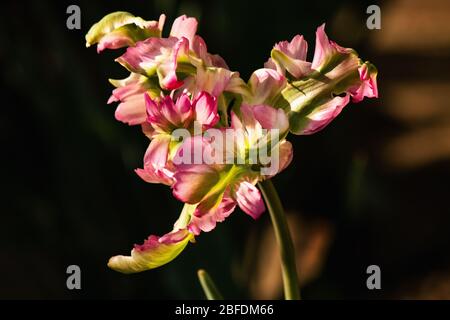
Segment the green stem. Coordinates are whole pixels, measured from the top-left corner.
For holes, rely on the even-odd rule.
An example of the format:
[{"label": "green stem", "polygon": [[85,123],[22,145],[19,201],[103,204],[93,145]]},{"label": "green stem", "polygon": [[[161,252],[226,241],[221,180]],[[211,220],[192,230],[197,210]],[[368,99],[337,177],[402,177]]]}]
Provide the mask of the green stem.
[{"label": "green stem", "polygon": [[223,297],[217,288],[214,282],[207,272],[205,270],[201,269],[197,272],[200,283],[205,294],[207,299],[210,300],[223,300]]},{"label": "green stem", "polygon": [[296,265],[295,253],[286,218],[283,207],[277,192],[271,180],[265,180],[259,183],[259,186],[261,190],[271,218],[280,252],[283,282],[284,286],[284,294],[286,300],[300,300],[300,293],[299,289]]}]

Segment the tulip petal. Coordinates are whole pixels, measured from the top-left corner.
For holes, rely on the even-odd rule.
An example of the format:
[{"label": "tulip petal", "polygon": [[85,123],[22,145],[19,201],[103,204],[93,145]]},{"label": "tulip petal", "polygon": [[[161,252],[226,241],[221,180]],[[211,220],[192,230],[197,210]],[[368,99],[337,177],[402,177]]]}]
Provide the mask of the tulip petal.
[{"label": "tulip petal", "polygon": [[360,66],[359,70],[360,78],[362,82],[360,86],[353,92],[351,92],[352,96],[352,102],[358,102],[363,101],[364,97],[373,98],[378,98],[377,77],[377,70],[375,66],[370,63],[366,62]]},{"label": "tulip petal", "polygon": [[189,98],[187,94],[183,93],[177,100],[175,104],[171,96],[166,96],[160,97],[156,100],[152,99],[147,95],[145,96],[147,117],[148,122],[158,133],[171,133],[174,129],[187,127],[191,124],[193,116],[193,109]]},{"label": "tulip petal", "polygon": [[174,177],[176,181],[173,186],[173,193],[175,197],[184,202],[190,204],[198,204],[194,215],[201,216],[210,213],[217,209],[222,201],[227,188],[234,178],[235,171],[224,169],[220,171],[212,166],[203,164],[197,164],[195,165],[185,165],[178,167]]},{"label": "tulip petal", "polygon": [[295,122],[290,127],[295,127],[297,132],[301,132],[301,134],[306,135],[313,134],[321,130],[327,126],[335,117],[337,117],[344,107],[348,104],[350,100],[350,96],[347,95],[343,97],[336,97],[314,109],[311,113],[307,114],[303,114],[301,119],[292,116],[291,121]]},{"label": "tulip petal", "polygon": [[114,80],[110,79],[110,82],[118,88],[113,90],[112,94],[108,101],[108,104],[114,102],[118,101],[122,102],[118,106],[115,113],[116,119],[130,125],[135,125],[144,123],[146,120],[146,111],[144,93],[148,93],[154,96],[159,95],[160,89],[156,87],[154,83],[147,78],[132,72],[128,78],[120,80]]},{"label": "tulip petal", "polygon": [[253,114],[255,118],[261,125],[263,129],[279,129],[281,135],[285,133],[289,128],[289,122],[288,118],[285,113],[282,109],[277,109],[270,106],[264,105],[258,105],[252,107]]},{"label": "tulip petal", "polygon": [[295,134],[312,134],[322,129],[336,117],[349,100],[349,95],[353,94],[361,85],[362,81],[359,73],[360,61],[356,53],[351,49],[342,48],[329,40],[324,31],[324,24],[317,29],[316,50],[312,67],[316,69],[306,76],[289,84],[281,93],[282,98],[275,104],[284,109],[288,113],[290,125],[290,131]]},{"label": "tulip petal", "polygon": [[86,35],[86,46],[88,47],[96,43],[98,43],[97,51],[100,52],[107,48],[110,49],[115,49],[127,46],[131,46],[140,41],[150,37],[160,37],[162,29],[165,19],[165,15],[161,15],[159,21],[146,21],[127,12],[115,12],[105,16],[98,22],[92,26]]},{"label": "tulip petal", "polygon": [[185,88],[195,96],[204,91],[218,98],[224,91],[232,91],[237,84],[236,82],[240,75],[236,72],[232,72],[228,69],[213,67],[198,67],[195,76],[190,79]]},{"label": "tulip petal", "polygon": [[194,41],[194,37],[196,33],[197,29],[198,23],[196,19],[192,17],[188,17],[185,15],[183,15],[179,17],[174,20],[170,34],[170,36],[180,38],[184,37],[184,38],[188,39],[190,46],[192,47]]},{"label": "tulip petal", "polygon": [[242,181],[239,185],[235,193],[236,200],[240,208],[246,213],[255,219],[259,218],[261,214],[265,211],[265,206],[260,191],[252,184],[246,181]]},{"label": "tulip petal", "polygon": [[311,63],[306,61],[294,59],[288,56],[282,52],[278,50],[274,49],[271,53],[271,58],[275,61],[277,66],[281,66],[281,68],[277,68],[277,70],[281,70],[281,73],[284,74],[284,70],[288,71],[290,75],[291,75],[295,78],[300,78],[305,75],[311,72]]},{"label": "tulip petal", "polygon": [[311,72],[311,63],[306,61],[307,49],[308,48],[307,43],[301,35],[297,35],[290,41],[292,42],[283,41],[276,44],[271,52],[271,59],[266,63],[266,67],[277,70],[280,73],[284,75],[286,69],[294,78],[299,78]]},{"label": "tulip petal", "polygon": [[193,101],[196,116],[196,120],[205,128],[210,128],[214,126],[219,120],[217,100],[216,98],[206,92],[201,92],[194,102]]},{"label": "tulip petal", "polygon": [[194,235],[198,235],[201,231],[206,232],[213,230],[216,226],[217,222],[223,222],[234,210],[236,206],[236,202],[232,198],[228,197],[223,197],[222,201],[217,208],[213,208],[208,212],[203,214],[198,212],[195,214],[193,214],[190,222],[188,228]]},{"label": "tulip petal", "polygon": [[152,235],[141,245],[136,245],[132,251],[130,256],[125,256],[121,255],[110,258],[107,266],[116,271],[127,274],[140,272],[159,267],[171,261],[179,255],[185,248],[189,241],[193,241],[194,237],[192,233],[185,229],[181,229],[181,230],[167,234],[161,237],[159,237]]},{"label": "tulip petal", "polygon": [[194,164],[190,165],[184,165],[178,166],[174,176],[175,182],[173,186],[173,193],[176,198],[186,203],[193,204],[199,203],[207,194],[220,180],[220,175],[213,167],[205,164]]},{"label": "tulip petal", "polygon": [[144,169],[142,169],[138,168],[140,169],[135,169],[136,174],[143,180],[148,183],[156,183],[154,184],[160,183],[165,184],[170,186],[173,182],[170,177],[171,172],[168,170],[150,170],[150,168]]},{"label": "tulip petal", "polygon": [[319,71],[330,68],[330,64],[334,64],[336,59],[340,57],[336,54],[348,54],[353,53],[356,55],[353,50],[348,48],[344,48],[329,40],[325,32],[325,24],[323,24],[317,28],[316,35],[316,42],[315,51],[312,63],[312,69]]},{"label": "tulip petal", "polygon": [[119,121],[126,123],[130,125],[135,125],[144,123],[146,120],[145,103],[144,99],[144,95],[142,92],[141,94],[137,94],[127,98],[124,102],[120,103],[116,109],[115,114],[115,118]]},{"label": "tulip petal", "polygon": [[151,165],[155,167],[160,168],[165,167],[167,161],[169,146],[172,136],[168,135],[161,134],[154,137],[145,153],[144,160],[144,165]]},{"label": "tulip petal", "polygon": [[149,38],[143,41],[138,42],[134,47],[129,47],[123,55],[115,60],[132,72],[139,73],[148,77],[157,74],[162,88],[169,90],[178,88],[183,82],[178,80],[176,74],[178,62],[188,62],[188,40],[185,38],[179,38],[172,37],[170,38]]},{"label": "tulip petal", "polygon": [[106,49],[116,49],[120,48],[134,45],[134,41],[131,35],[132,33],[137,31],[138,28],[134,25],[130,25],[126,26],[123,26],[118,29],[111,32],[102,37],[102,39],[98,42],[97,49],[97,53],[99,53]]},{"label": "tulip petal", "polygon": [[[206,137],[198,136],[185,139],[172,161],[173,161],[175,168],[173,191],[174,196],[185,203],[193,204],[197,204],[196,215],[202,215],[219,206],[228,187],[248,171],[245,167],[241,166],[214,163],[210,164],[206,164],[204,154],[210,154],[213,147],[211,143]],[[200,159],[195,158],[200,156]]]},{"label": "tulip petal", "polygon": [[275,48],[285,53],[290,55],[292,57],[299,60],[306,60],[308,45],[303,36],[299,35],[295,35],[291,41],[292,42],[284,41],[283,41],[274,46],[276,47]]},{"label": "tulip petal", "polygon": [[178,88],[185,82],[178,80],[176,72],[178,64],[178,60],[187,61],[187,55],[189,51],[189,44],[187,38],[181,38],[175,45],[172,52],[171,56],[160,64],[157,70],[157,72],[160,82],[162,88],[168,90],[173,90]]},{"label": "tulip petal", "polygon": [[293,157],[293,148],[292,144],[288,141],[287,140],[283,140],[279,145],[279,168],[277,173],[279,173],[289,166],[289,165],[292,161]]},{"label": "tulip petal", "polygon": [[136,172],[143,180],[149,183],[162,183],[170,186],[173,182],[173,172],[168,168],[167,159],[168,159],[169,147],[171,140],[171,136],[164,134],[159,134],[154,136],[145,154],[144,159],[144,169],[137,169]]},{"label": "tulip petal", "polygon": [[243,102],[251,105],[264,104],[271,104],[272,99],[280,93],[282,89],[286,86],[286,78],[282,75],[276,71],[271,69],[264,68],[254,71],[250,78],[249,83],[249,87],[251,91],[251,96],[247,98],[244,95],[244,100]]},{"label": "tulip petal", "polygon": [[123,55],[115,60],[132,72],[139,73],[146,76],[151,76],[156,73],[156,68],[158,65],[157,58],[168,58],[170,53],[178,40],[177,38],[150,38],[143,41],[139,42],[133,47],[129,47]]}]

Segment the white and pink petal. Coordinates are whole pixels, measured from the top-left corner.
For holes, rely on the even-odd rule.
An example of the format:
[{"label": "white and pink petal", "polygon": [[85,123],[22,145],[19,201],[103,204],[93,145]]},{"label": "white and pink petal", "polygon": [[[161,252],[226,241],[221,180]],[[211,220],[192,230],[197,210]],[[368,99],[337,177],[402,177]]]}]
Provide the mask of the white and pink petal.
[{"label": "white and pink petal", "polygon": [[210,128],[214,126],[219,120],[217,100],[215,97],[204,91],[203,90],[193,102],[195,113],[195,120],[199,122],[204,128]]},{"label": "white and pink petal", "polygon": [[188,40],[191,47],[192,48],[194,41],[194,37],[197,31],[198,22],[195,18],[191,17],[187,17],[185,14],[175,19],[173,23],[172,28],[170,32],[170,37],[185,38]]},{"label": "white and pink petal", "polygon": [[236,202],[230,197],[224,196],[221,202],[218,207],[212,209],[205,213],[195,211],[191,218],[188,228],[194,235],[199,235],[201,231],[208,232],[214,229],[218,222],[223,222],[234,210],[236,206]]},{"label": "white and pink petal", "polygon": [[172,136],[163,134],[156,134],[153,138],[148,147],[144,157],[144,169],[137,169],[136,172],[143,180],[149,183],[162,183],[168,185],[173,185],[173,171],[168,161],[169,148]]},{"label": "white and pink petal", "polygon": [[242,181],[244,182],[239,183],[234,195],[239,206],[244,212],[250,216],[255,219],[259,218],[261,214],[265,211],[265,206],[260,191],[256,187],[256,186],[251,183],[247,181]]}]

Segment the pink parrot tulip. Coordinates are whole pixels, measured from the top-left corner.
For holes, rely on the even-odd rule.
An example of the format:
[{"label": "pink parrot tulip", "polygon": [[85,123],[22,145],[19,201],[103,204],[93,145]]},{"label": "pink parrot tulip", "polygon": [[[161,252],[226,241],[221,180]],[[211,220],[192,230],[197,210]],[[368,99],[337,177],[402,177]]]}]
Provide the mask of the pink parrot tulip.
[{"label": "pink parrot tulip", "polygon": [[219,118],[217,111],[217,103],[216,98],[205,92],[201,92],[195,99],[191,100],[187,94],[183,94],[174,102],[170,96],[160,97],[158,101],[151,99],[149,95],[145,96],[146,102],[147,122],[151,128],[147,130],[152,138],[144,157],[144,169],[136,169],[136,173],[145,181],[151,183],[162,183],[168,185],[172,185],[173,181],[174,167],[168,155],[178,146],[171,143],[173,140],[171,135],[174,130],[182,128],[192,131],[194,126],[194,121],[200,125],[202,130],[212,127],[218,122]]},{"label": "pink parrot tulip", "polygon": [[359,102],[365,97],[371,98],[378,97],[378,93],[376,80],[377,72],[376,68],[370,63],[361,61],[353,49],[344,48],[329,40],[325,32],[325,25],[321,25],[316,32],[316,42],[314,56],[311,63],[305,61],[307,48],[307,44],[301,35],[294,37],[291,42],[282,42],[276,45],[272,51],[270,59],[265,66],[276,70],[283,75],[287,72],[291,80],[283,90],[279,99],[275,101],[274,106],[284,108],[289,116],[291,133],[305,135],[312,134],[326,127],[342,110],[352,98],[354,102]]},{"label": "pink parrot tulip", "polygon": [[110,260],[107,266],[122,273],[133,273],[155,268],[170,262],[203,232],[209,232],[226,219],[238,208],[255,220],[267,209],[257,183],[271,178],[282,171],[293,161],[293,145],[286,139],[289,133],[296,135],[309,135],[323,129],[336,117],[350,101],[359,102],[366,98],[378,98],[377,70],[371,63],[362,61],[353,49],[343,48],[327,38],[324,24],[317,29],[314,55],[312,61],[307,61],[308,44],[302,35],[296,35],[290,40],[276,43],[264,67],[253,72],[247,83],[242,80],[238,72],[231,71],[222,57],[209,53],[205,42],[197,33],[197,19],[183,15],[175,19],[168,38],[161,37],[165,16],[161,15],[158,21],[147,21],[125,12],[116,12],[106,16],[92,27],[86,36],[86,46],[97,44],[97,51],[127,47],[126,51],[115,60],[130,72],[130,76],[122,80],[110,80],[115,87],[107,103],[119,102],[115,114],[116,119],[130,125],[141,125],[144,133],[151,140],[144,156],[143,168],[136,169],[137,175],[148,183],[159,183],[170,186],[174,198],[184,203],[184,207],[172,230],[161,237],[151,235],[140,245],[135,245],[129,256],[114,256]]}]

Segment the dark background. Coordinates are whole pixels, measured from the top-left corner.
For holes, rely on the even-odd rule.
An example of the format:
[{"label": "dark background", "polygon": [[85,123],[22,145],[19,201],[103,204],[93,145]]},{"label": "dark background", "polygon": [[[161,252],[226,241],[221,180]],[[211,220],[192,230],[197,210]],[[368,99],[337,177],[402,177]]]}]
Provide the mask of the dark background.
[{"label": "dark background", "polygon": [[[160,13],[167,14],[166,35],[174,18],[183,13],[199,17],[199,31],[212,53],[218,53],[245,79],[266,61],[274,43],[292,38],[297,33],[304,34],[313,53],[315,27],[326,21],[328,35],[342,46],[355,48],[363,59],[371,60],[378,68],[380,99],[349,105],[329,127],[314,136],[291,136],[295,151],[294,161],[288,169],[274,179],[286,208],[290,211],[300,250],[310,250],[299,265],[310,273],[303,281],[303,296],[308,299],[383,298],[450,298],[450,183],[450,95],[450,40],[445,27],[450,16],[449,4],[445,1],[381,1],[382,30],[366,29],[366,8],[372,1],[317,1],[279,0],[268,3],[237,0],[225,1],[129,0],[109,1],[2,2],[1,7],[0,49],[2,110],[0,120],[2,151],[0,221],[0,298],[78,299],[85,298],[204,298],[196,277],[196,269],[207,268],[227,298],[280,298],[278,270],[273,268],[270,249],[262,244],[270,222],[267,213],[256,223],[238,210],[212,232],[203,234],[175,260],[162,268],[135,275],[123,275],[108,269],[106,263],[110,256],[129,253],[134,243],[139,243],[150,234],[163,234],[171,229],[181,207],[165,186],[145,184],[132,171],[140,166],[148,142],[137,127],[130,127],[114,120],[114,106],[105,104],[113,88],[106,79],[126,77],[126,71],[112,60],[121,52],[108,51],[98,56],[94,48],[86,49],[84,37],[90,26],[108,13],[119,10],[129,11],[148,20],[157,19]],[[66,287],[66,267],[73,263],[82,269],[82,290],[69,291]],[[382,275],[382,290],[369,291],[366,287],[366,267],[372,264],[380,265]],[[82,30],[68,30],[66,9],[72,3],[81,7]]]}]

